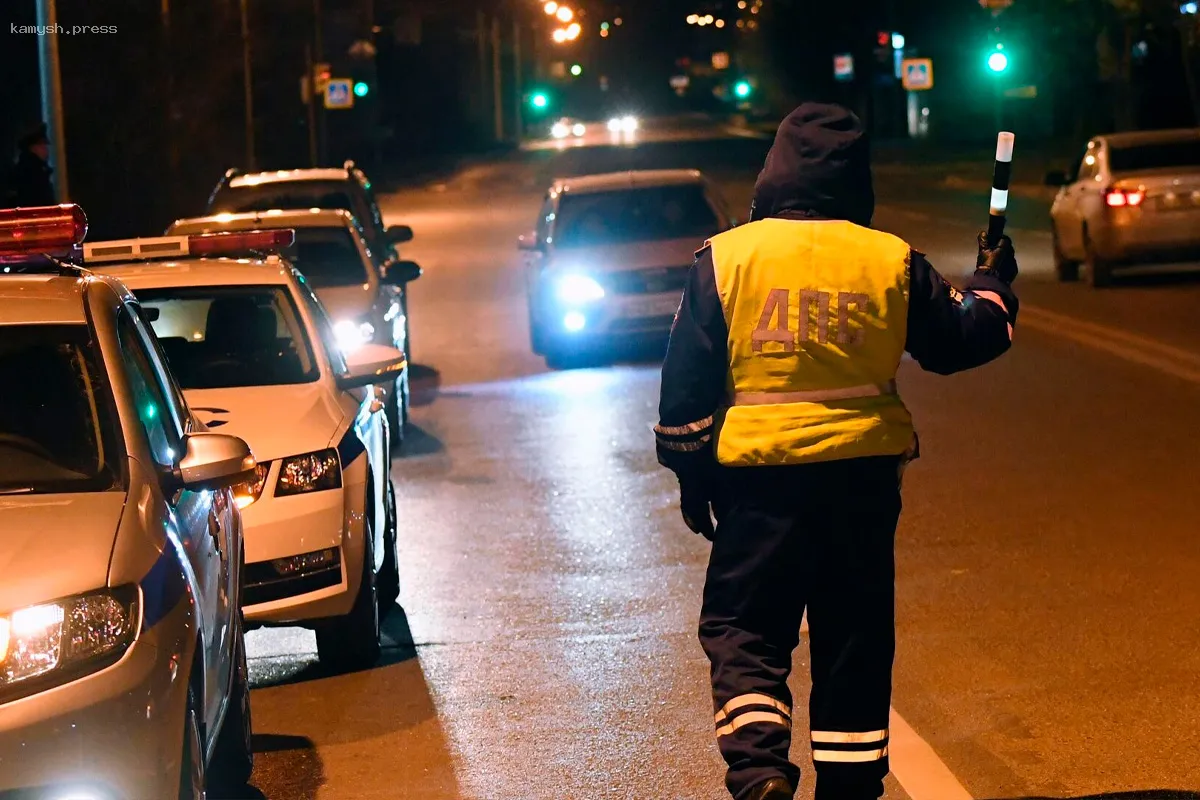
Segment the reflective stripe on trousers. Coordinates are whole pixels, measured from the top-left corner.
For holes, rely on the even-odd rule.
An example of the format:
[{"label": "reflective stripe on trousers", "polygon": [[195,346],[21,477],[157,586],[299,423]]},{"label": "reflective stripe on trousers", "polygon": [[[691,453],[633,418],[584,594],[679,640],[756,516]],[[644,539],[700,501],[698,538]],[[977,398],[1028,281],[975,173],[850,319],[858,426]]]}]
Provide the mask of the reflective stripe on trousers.
[{"label": "reflective stripe on trousers", "polygon": [[888,753],[888,729],[882,729],[874,731],[861,732],[811,731],[812,757],[815,762],[861,763],[882,760]]}]

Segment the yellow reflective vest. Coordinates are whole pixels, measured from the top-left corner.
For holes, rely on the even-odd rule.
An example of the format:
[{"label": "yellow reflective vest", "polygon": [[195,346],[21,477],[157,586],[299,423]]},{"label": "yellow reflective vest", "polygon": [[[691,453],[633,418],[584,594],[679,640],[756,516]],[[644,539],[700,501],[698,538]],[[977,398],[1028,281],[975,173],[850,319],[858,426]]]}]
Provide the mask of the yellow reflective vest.
[{"label": "yellow reflective vest", "polygon": [[910,248],[897,237],[842,221],[764,219],[725,232],[709,240],[716,281],[728,328],[728,398],[716,421],[716,457],[721,464],[733,467],[783,465],[906,453],[915,438],[911,416],[896,391],[895,376],[905,348],[908,312]]}]

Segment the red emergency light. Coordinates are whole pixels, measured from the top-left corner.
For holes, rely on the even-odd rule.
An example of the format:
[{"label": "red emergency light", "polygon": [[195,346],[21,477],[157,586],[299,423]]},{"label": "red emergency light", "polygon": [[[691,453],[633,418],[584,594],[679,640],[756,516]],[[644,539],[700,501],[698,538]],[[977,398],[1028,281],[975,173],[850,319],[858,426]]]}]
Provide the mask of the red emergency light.
[{"label": "red emergency light", "polygon": [[291,229],[275,229],[244,232],[225,232],[188,236],[188,251],[190,255],[205,256],[228,255],[247,251],[258,252],[273,251],[292,246],[295,240],[295,231]]},{"label": "red emergency light", "polygon": [[1107,191],[1105,195],[1106,202],[1109,207],[1139,206],[1143,201],[1145,197],[1145,192],[1140,188],[1135,190],[1116,188],[1112,188]]},{"label": "red emergency light", "polygon": [[0,210],[0,255],[23,255],[45,253],[59,253],[70,250],[84,240],[87,232],[87,219],[83,209],[73,203],[54,206],[31,207]]}]

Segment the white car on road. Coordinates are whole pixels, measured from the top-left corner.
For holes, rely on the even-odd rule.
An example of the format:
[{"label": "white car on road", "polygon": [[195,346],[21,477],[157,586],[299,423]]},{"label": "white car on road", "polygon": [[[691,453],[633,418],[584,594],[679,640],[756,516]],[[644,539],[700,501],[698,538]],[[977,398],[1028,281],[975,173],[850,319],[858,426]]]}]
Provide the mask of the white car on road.
[{"label": "white car on road", "polygon": [[1085,266],[1093,287],[1109,286],[1116,268],[1152,263],[1200,262],[1200,129],[1191,129],[1112,134],[1091,139],[1073,174],[1055,172],[1047,176],[1047,184],[1060,187],[1051,209],[1055,267],[1060,280],[1077,280],[1081,263]]},{"label": "white car on road", "polygon": [[545,196],[533,231],[521,237],[519,247],[527,253],[526,268],[531,346],[553,366],[569,365],[577,355],[602,348],[618,339],[668,333],[677,310],[696,249],[709,237],[731,226],[731,221],[716,187],[696,170],[661,170],[592,175],[558,180]]},{"label": "white car on road", "polygon": [[276,254],[259,259],[208,257],[224,252],[268,251],[288,245],[292,231],[172,237],[96,243],[85,246],[84,259],[88,267],[122,279],[153,317],[154,328],[189,404],[211,429],[244,437],[260,461],[255,483],[238,499],[246,529],[244,611],[248,624],[299,625],[315,628],[320,660],[340,667],[357,668],[373,664],[380,651],[380,615],[393,605],[399,591],[395,496],[392,487],[383,387],[407,367],[403,353],[386,345],[363,345],[344,357],[324,311],[305,276]]},{"label": "white car on road", "polygon": [[41,253],[66,251],[83,237],[82,211],[70,206],[0,212],[0,571],[0,796],[28,798],[201,798],[210,784],[243,791],[253,765],[248,674],[241,615],[243,532],[233,488],[253,478],[256,463],[245,442],[224,432],[210,432],[195,418],[166,368],[141,304],[119,282],[50,260]]}]

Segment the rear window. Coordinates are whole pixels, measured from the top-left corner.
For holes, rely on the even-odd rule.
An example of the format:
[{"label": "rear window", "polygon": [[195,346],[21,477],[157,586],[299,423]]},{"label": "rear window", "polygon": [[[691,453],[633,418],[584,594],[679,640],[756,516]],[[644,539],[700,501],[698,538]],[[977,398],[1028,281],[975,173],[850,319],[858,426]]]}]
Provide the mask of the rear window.
[{"label": "rear window", "polygon": [[281,251],[305,277],[313,289],[360,285],[369,282],[363,257],[350,230],[343,228],[297,228],[295,244]]},{"label": "rear window", "polygon": [[554,243],[562,247],[574,247],[684,238],[703,239],[718,232],[719,223],[716,213],[710,204],[701,185],[679,185],[564,196],[560,203],[554,235]]},{"label": "rear window", "polygon": [[302,209],[313,208],[346,210],[358,215],[346,181],[286,181],[233,187],[227,184],[218,191],[210,204],[210,213],[264,211],[274,209]]},{"label": "rear window", "polygon": [[206,389],[307,383],[318,379],[319,373],[305,328],[289,291],[283,287],[234,286],[230,287],[187,287],[139,290],[137,295],[144,308],[158,311],[152,326],[179,385],[185,389]]},{"label": "rear window", "polygon": [[24,325],[0,327],[0,428],[0,494],[101,491],[118,486],[122,472],[117,446],[118,438],[113,401],[98,356],[99,349],[84,325]]},{"label": "rear window", "polygon": [[1200,138],[1146,144],[1131,147],[1113,148],[1109,154],[1110,169],[1114,172],[1132,172],[1180,167],[1189,168],[1200,168]]}]

